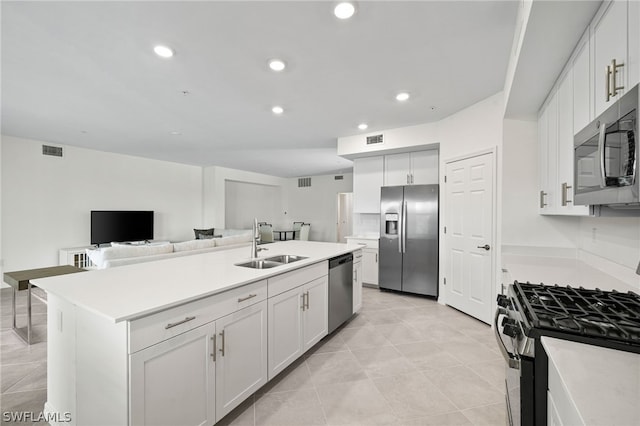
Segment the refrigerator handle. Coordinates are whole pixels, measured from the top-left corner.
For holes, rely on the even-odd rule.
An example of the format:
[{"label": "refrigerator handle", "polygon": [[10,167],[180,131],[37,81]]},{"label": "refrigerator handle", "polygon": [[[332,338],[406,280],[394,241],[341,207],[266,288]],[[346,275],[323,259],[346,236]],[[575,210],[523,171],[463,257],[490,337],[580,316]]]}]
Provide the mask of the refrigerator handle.
[{"label": "refrigerator handle", "polygon": [[406,231],[407,209],[407,202],[405,201],[403,202],[402,211],[402,233],[401,237],[402,241],[402,253],[406,253]]},{"label": "refrigerator handle", "polygon": [[403,227],[404,221],[402,208],[401,207],[401,212],[399,216],[400,222],[399,220],[398,227],[398,253],[402,254],[402,239]]}]

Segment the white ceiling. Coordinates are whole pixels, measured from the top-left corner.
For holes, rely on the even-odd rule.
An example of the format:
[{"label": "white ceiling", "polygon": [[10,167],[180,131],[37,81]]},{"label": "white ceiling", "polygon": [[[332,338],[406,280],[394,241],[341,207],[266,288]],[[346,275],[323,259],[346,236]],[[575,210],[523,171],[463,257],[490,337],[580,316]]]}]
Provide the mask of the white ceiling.
[{"label": "white ceiling", "polygon": [[[2,134],[202,166],[215,165],[285,177],[347,172],[353,163],[336,155],[336,138],[361,133],[356,126],[361,122],[370,123],[367,132],[435,121],[502,90],[513,38],[518,1],[449,1],[397,2],[359,1],[357,14],[349,21],[340,21],[332,15],[332,1],[258,2],[14,2],[2,1]],[[176,50],[175,58],[167,60],[156,57],[151,48],[161,42]],[[275,57],[287,60],[288,68],[280,74],[268,70],[267,59]],[[396,92],[409,91],[413,97],[403,104],[394,99]],[[277,104],[286,108],[282,117],[273,115],[270,108]]]}]

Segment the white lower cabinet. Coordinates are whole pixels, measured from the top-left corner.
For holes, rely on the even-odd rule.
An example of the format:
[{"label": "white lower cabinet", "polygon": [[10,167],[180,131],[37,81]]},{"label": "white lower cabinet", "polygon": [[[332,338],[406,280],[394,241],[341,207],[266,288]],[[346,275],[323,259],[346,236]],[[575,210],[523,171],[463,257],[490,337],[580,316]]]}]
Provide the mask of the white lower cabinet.
[{"label": "white lower cabinet", "polygon": [[211,425],[218,421],[267,382],[267,301],[262,301],[212,322],[159,343],[131,355],[130,369],[131,381],[131,419],[133,425]]},{"label": "white lower cabinet", "polygon": [[211,425],[216,421],[214,412],[215,376],[216,367],[213,356],[214,352],[213,343],[216,333],[215,323],[209,323],[130,355],[130,371],[131,425]]},{"label": "white lower cabinet", "polygon": [[283,370],[306,351],[328,334],[328,279],[326,275],[301,286],[289,290],[268,299],[269,342],[268,371],[269,381]]},{"label": "white lower cabinet", "polygon": [[363,266],[362,277],[361,281],[365,283],[374,285],[378,285],[378,248],[364,248],[363,251]]},{"label": "white lower cabinet", "polygon": [[217,422],[267,382],[267,302],[263,301],[226,316],[216,321],[217,342],[215,346],[217,351],[215,363],[216,373],[216,385],[215,400],[216,412],[215,417]]}]

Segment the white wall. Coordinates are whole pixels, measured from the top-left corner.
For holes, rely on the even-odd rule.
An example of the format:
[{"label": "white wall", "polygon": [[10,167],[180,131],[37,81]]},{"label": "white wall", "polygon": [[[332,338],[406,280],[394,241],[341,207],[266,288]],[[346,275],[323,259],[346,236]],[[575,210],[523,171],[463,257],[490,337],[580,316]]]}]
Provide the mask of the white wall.
[{"label": "white wall", "polygon": [[155,210],[155,239],[179,241],[193,238],[192,228],[202,226],[202,168],[198,167],[54,144],[63,147],[64,154],[62,158],[41,155],[43,142],[4,136],[2,143],[2,242],[6,271],[58,265],[58,252],[60,248],[89,245],[90,241],[90,210]]},{"label": "white wall", "polygon": [[353,191],[353,173],[345,173],[342,180],[335,180],[335,175],[311,176],[311,186],[298,188],[298,179],[288,179],[286,192],[288,201],[287,220],[290,227],[294,221],[301,221],[311,224],[310,240],[337,242],[337,208],[338,193]]},{"label": "white wall", "polygon": [[[203,168],[203,191],[202,195],[203,203],[203,212],[202,225],[206,228],[226,228],[226,181],[240,182],[258,185],[264,185],[282,187],[286,185],[287,179],[273,176],[215,166]],[[286,198],[283,196],[283,211],[287,209],[286,202]]]},{"label": "white wall", "polygon": [[[297,188],[298,178],[284,178],[214,166],[204,169],[204,191],[203,195],[204,213],[203,227],[230,227],[227,223],[236,223],[236,218],[226,219],[227,212],[226,203],[230,200],[226,194],[228,182],[243,183],[246,191],[252,192],[260,185],[281,189],[280,205],[269,206],[267,214],[272,216],[271,223],[276,227],[291,229],[293,221],[303,221],[312,224],[310,239],[316,241],[336,241],[337,201],[337,192],[352,192],[353,180],[352,173],[343,174],[343,180],[335,180],[333,175],[311,176],[312,186],[305,188]],[[251,218],[257,217],[262,221],[268,221],[259,207],[233,198],[233,203],[244,209]],[[229,188],[239,189],[241,187],[232,185]]]},{"label": "white wall", "polygon": [[[447,161],[483,151],[491,150],[496,152],[496,229],[495,234],[496,260],[500,257],[501,234],[500,229],[500,213],[501,207],[503,119],[504,106],[503,93],[499,92],[438,122],[381,131],[385,136],[384,144],[367,147],[364,141],[364,135],[347,137],[338,139],[338,154],[354,157],[360,152],[366,155],[381,155],[390,151],[424,149],[425,145],[439,144],[439,168],[441,188],[444,183],[445,165]],[[367,232],[379,232],[379,215],[354,215],[354,233]],[[445,256],[443,235],[441,230],[439,261],[440,265],[440,302],[445,303],[446,297],[442,279],[445,269]],[[441,189],[440,214],[442,231],[446,208]],[[496,275],[499,268],[498,261],[494,267]]]},{"label": "white wall", "polygon": [[539,175],[537,129],[537,122],[520,120],[504,119],[503,159],[502,236],[502,244],[520,246],[577,248],[578,243],[579,221],[575,217],[545,216],[538,214]]},{"label": "white wall", "polygon": [[265,222],[273,224],[275,229],[279,229],[280,225],[283,220],[282,199],[282,187],[232,181],[226,181],[225,186],[225,228],[238,229],[250,229],[253,225],[254,218],[257,218],[259,222]]}]

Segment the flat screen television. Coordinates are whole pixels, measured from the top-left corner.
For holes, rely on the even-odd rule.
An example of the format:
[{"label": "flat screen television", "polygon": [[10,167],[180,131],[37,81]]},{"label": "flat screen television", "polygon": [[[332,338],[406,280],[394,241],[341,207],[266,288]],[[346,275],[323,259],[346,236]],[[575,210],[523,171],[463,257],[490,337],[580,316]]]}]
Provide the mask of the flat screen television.
[{"label": "flat screen television", "polygon": [[125,242],[151,240],[154,238],[154,211],[91,211],[91,243],[96,245],[114,242]]}]

